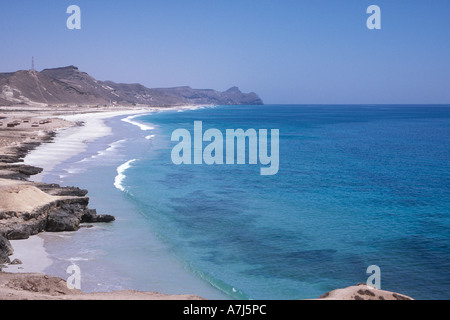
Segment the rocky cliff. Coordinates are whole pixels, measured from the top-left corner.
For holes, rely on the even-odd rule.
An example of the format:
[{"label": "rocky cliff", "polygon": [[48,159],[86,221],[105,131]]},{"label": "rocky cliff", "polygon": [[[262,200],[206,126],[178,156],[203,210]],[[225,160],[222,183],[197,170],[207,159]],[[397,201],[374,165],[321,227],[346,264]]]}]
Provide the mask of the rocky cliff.
[{"label": "rocky cliff", "polygon": [[30,176],[40,173],[43,169],[22,164],[18,164],[27,153],[41,143],[50,141],[54,137],[54,132],[48,132],[40,138],[40,142],[22,144],[11,149],[11,154],[0,157],[0,264],[10,263],[9,256],[14,253],[8,240],[19,240],[26,239],[43,231],[50,232],[77,231],[82,223],[110,222],[116,220],[112,215],[97,215],[96,210],[88,208],[89,200],[86,196],[88,191],[73,187],[62,187],[56,184],[37,183],[28,181]]},{"label": "rocky cliff", "polygon": [[[12,182],[4,179],[0,179],[0,186],[3,196],[8,196],[6,201],[3,197],[0,213],[0,263],[9,263],[9,257],[13,252],[8,244],[8,240],[19,240],[26,239],[43,231],[50,232],[77,231],[82,223],[110,222],[115,220],[113,216],[107,215],[98,215],[95,209],[88,209],[89,198],[85,196],[87,191],[72,187],[62,187],[52,184],[35,183],[19,180]],[[3,183],[6,180],[8,184],[6,189]]]},{"label": "rocky cliff", "polygon": [[68,104],[91,105],[117,104],[126,105],[132,105],[139,104],[149,106],[206,105],[259,105],[264,103],[255,93],[242,93],[236,86],[224,92],[207,89],[193,89],[189,87],[163,88],[150,89],[140,84],[122,84],[109,81],[99,81],[74,66],[60,68],[46,69],[40,72],[32,70],[9,73],[0,73],[0,106],[40,103],[55,105]]}]

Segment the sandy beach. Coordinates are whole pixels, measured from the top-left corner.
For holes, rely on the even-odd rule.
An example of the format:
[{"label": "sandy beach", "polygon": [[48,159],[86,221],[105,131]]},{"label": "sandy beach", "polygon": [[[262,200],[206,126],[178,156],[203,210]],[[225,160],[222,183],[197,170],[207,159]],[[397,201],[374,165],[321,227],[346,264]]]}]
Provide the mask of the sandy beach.
[{"label": "sandy beach", "polygon": [[41,238],[40,235],[36,235],[24,240],[14,240],[10,241],[11,244],[14,250],[13,256],[10,256],[11,261],[18,259],[23,263],[14,265],[10,265],[3,271],[7,271],[9,273],[43,273],[46,267],[48,267],[52,262],[49,258],[44,246],[44,239]]},{"label": "sandy beach", "polygon": [[[151,112],[157,109],[141,108],[129,109],[113,108],[93,109],[88,107],[79,109],[75,114],[72,110],[60,110],[36,105],[35,108],[25,107],[3,108],[1,112],[0,141],[0,153],[2,157],[0,165],[0,236],[6,236],[11,247],[12,254],[0,263],[0,299],[36,299],[40,300],[55,299],[96,299],[145,300],[176,299],[189,300],[202,298],[190,295],[169,295],[131,291],[100,294],[82,294],[81,290],[68,290],[64,280],[41,274],[51,263],[44,246],[44,240],[37,231],[21,234],[23,230],[17,228],[39,218],[36,212],[57,202],[80,197],[52,195],[42,190],[43,185],[37,184],[42,178],[42,171],[31,169],[36,167],[46,170],[50,170],[59,163],[84,150],[89,142],[110,133],[110,128],[104,125],[103,120],[112,117],[124,115],[137,115]],[[46,156],[41,154],[42,143],[51,142],[45,145]],[[24,163],[23,158],[32,150],[34,151]],[[49,150],[53,154],[50,162],[48,157]],[[34,283],[32,287],[28,287],[29,283]]]}]

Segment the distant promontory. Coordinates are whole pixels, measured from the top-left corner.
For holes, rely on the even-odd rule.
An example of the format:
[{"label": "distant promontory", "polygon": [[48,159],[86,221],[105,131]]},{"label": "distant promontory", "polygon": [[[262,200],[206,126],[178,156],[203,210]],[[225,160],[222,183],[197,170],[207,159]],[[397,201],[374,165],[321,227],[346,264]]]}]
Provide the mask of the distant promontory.
[{"label": "distant promontory", "polygon": [[237,87],[233,87],[226,91],[222,92],[210,89],[193,89],[187,86],[170,88],[148,88],[140,84],[123,84],[110,81],[99,81],[74,66],[46,69],[39,72],[34,70],[25,70],[9,73],[0,73],[0,106],[23,105],[39,103],[54,105],[72,104],[87,105],[143,105],[151,107],[158,106],[203,105],[260,105],[264,102],[254,93],[243,93]]}]

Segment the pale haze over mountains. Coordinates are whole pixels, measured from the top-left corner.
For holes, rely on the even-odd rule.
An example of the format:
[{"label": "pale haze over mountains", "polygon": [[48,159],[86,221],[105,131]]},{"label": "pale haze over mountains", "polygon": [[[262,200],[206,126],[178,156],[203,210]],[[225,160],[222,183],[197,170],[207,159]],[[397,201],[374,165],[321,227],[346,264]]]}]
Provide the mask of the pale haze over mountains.
[{"label": "pale haze over mountains", "polygon": [[7,106],[11,105],[41,103],[54,105],[67,104],[77,104],[100,105],[109,104],[159,106],[194,105],[259,105],[264,103],[255,93],[242,93],[236,86],[222,93],[211,89],[193,89],[186,86],[182,87],[150,89],[140,84],[121,84],[110,81],[99,81],[74,66],[46,69],[40,72],[33,70],[25,70],[9,73],[0,73],[0,105]]}]

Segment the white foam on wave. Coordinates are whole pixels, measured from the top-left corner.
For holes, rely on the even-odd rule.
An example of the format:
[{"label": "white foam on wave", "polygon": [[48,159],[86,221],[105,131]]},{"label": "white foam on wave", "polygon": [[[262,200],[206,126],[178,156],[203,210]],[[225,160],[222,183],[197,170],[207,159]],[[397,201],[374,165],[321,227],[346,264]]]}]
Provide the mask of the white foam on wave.
[{"label": "white foam on wave", "polygon": [[112,156],[115,152],[121,145],[127,141],[126,139],[121,139],[123,140],[119,140],[108,145],[108,146],[109,147],[104,150],[98,151],[97,154],[90,156],[92,157],[85,158],[79,161],[80,162],[84,162],[96,159],[103,156]]},{"label": "white foam on wave", "polygon": [[[134,115],[126,118],[122,119],[122,121],[138,126],[141,130],[146,131],[154,130],[155,128],[149,125],[148,125],[132,120],[141,115]],[[154,135],[149,135],[145,137],[145,139],[150,140],[154,138],[156,136]]]},{"label": "white foam on wave", "polygon": [[57,135],[52,143],[45,143],[39,146],[25,157],[24,162],[25,164],[39,167],[44,169],[44,173],[32,177],[32,181],[40,181],[45,173],[49,172],[59,164],[84,151],[87,149],[87,144],[101,137],[110,135],[113,130],[104,123],[104,119],[124,115],[149,113],[149,110],[134,110],[132,111],[121,111],[98,113],[79,114],[57,117],[70,121],[77,122],[79,121],[85,124],[82,126],[77,126],[59,130]]},{"label": "white foam on wave", "polygon": [[126,170],[130,168],[132,163],[133,163],[138,160],[137,159],[133,159],[123,164],[117,168],[117,172],[118,174],[115,178],[114,185],[116,188],[122,191],[125,191],[125,189],[122,184],[126,177],[126,176],[124,173]]},{"label": "white foam on wave", "polygon": [[187,106],[179,107],[177,111],[177,112],[181,113],[182,112],[188,111],[199,110],[209,108],[213,108],[217,106],[215,105],[205,105],[203,106]]},{"label": "white foam on wave", "polygon": [[95,155],[91,157],[93,158],[96,159],[94,158],[100,157],[106,155],[110,155],[110,154],[115,152],[121,145],[127,141],[126,139],[121,139],[123,140],[119,140],[110,144],[107,149],[100,151]]},{"label": "white foam on wave", "polygon": [[123,140],[119,140],[110,144],[108,148],[107,147],[106,152],[114,151],[115,150],[119,147],[128,140],[126,139],[121,139]]},{"label": "white foam on wave", "polygon": [[78,174],[86,171],[85,170],[84,168],[79,168],[71,167],[67,169],[64,169],[65,172],[70,175]]},{"label": "white foam on wave", "polygon": [[132,120],[141,115],[134,115],[126,118],[122,119],[122,121],[132,124],[139,127],[141,130],[145,131],[154,130],[154,127],[152,127],[148,125]]},{"label": "white foam on wave", "polygon": [[66,129],[56,136],[53,143],[41,145],[29,153],[24,160],[24,163],[30,165],[43,168],[45,171],[49,171],[62,162],[69,159],[75,155],[86,150],[86,143],[90,142],[99,137],[109,135],[111,132],[110,128],[105,126],[102,121],[93,121],[81,127],[74,127]]},{"label": "white foam on wave", "polygon": [[71,262],[84,261],[88,261],[91,259],[79,257],[73,257],[69,259],[66,259]]}]

